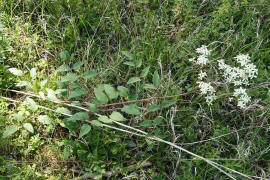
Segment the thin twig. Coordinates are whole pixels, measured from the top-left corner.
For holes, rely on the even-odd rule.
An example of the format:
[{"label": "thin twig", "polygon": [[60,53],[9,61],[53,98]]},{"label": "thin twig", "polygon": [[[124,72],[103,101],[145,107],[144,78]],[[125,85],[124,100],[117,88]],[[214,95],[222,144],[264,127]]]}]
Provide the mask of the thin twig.
[{"label": "thin twig", "polygon": [[[2,90],[10,92],[14,92],[20,94],[26,95],[32,97],[36,97],[40,99],[44,99],[42,97],[36,94],[31,92],[27,92],[15,90],[9,89],[0,88],[0,90]],[[55,101],[49,99],[45,99],[55,103],[60,104],[64,104],[68,101],[63,101],[59,100]]]},{"label": "thin twig", "polygon": [[164,99],[177,97],[184,96],[190,94],[190,92],[186,92],[188,93],[183,93],[175,95],[160,97],[153,97],[137,100],[128,101],[122,102],[112,103],[110,104],[100,105],[100,107],[105,107],[112,106],[121,105],[128,104],[132,103],[145,102],[157,99]]},{"label": "thin twig", "polygon": [[147,135],[147,133],[138,129],[132,127],[124,124],[117,121],[112,120],[114,123],[119,125],[133,130],[143,134],[146,135]]},{"label": "thin twig", "polygon": [[[189,94],[192,92],[186,92],[188,93],[183,93],[169,96],[157,97],[152,97],[143,99],[128,101],[112,103],[110,104],[100,105],[97,107],[105,107],[121,105],[130,104],[130,103],[147,102],[156,99],[165,99],[177,97],[184,96]],[[27,95],[32,97],[36,97],[42,99],[40,96],[31,92],[27,92],[15,90],[9,89],[0,88],[2,90],[11,92],[15,92],[15,93]],[[70,104],[74,104],[83,106],[87,106],[87,104],[85,103],[81,103],[73,101],[65,101],[59,100],[55,101],[48,99],[50,101],[59,104],[64,104],[70,106],[74,106]],[[81,108],[83,107],[79,107],[83,110],[86,110]]]}]

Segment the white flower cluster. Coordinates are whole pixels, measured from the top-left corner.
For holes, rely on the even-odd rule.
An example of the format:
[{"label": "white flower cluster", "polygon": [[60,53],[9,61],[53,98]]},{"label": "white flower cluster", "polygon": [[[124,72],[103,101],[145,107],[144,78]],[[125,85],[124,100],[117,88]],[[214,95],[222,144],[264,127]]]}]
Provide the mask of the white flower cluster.
[{"label": "white flower cluster", "polygon": [[243,109],[246,108],[247,104],[250,102],[251,98],[247,95],[246,91],[247,90],[242,88],[242,87],[239,88],[234,90],[234,92],[233,96],[237,98],[238,98],[238,106]]},{"label": "white flower cluster", "polygon": [[219,69],[223,71],[223,76],[228,83],[231,83],[235,85],[235,86],[248,85],[248,81],[251,79],[256,78],[258,74],[258,71],[255,65],[251,63],[250,64],[250,59],[249,55],[239,55],[234,58],[238,61],[237,62],[241,64],[241,68],[236,67],[232,67],[229,65],[225,64],[224,60],[223,59],[218,61],[218,63]]},{"label": "white flower cluster", "polygon": [[207,46],[203,45],[202,46],[202,47],[196,49],[196,51],[197,53],[205,56],[209,56],[211,53],[211,51],[207,49]]},{"label": "white flower cluster", "polygon": [[[246,90],[240,86],[245,86],[249,84],[249,80],[256,78],[258,74],[258,70],[255,65],[251,63],[250,56],[248,55],[241,54],[235,57],[236,61],[240,64],[240,67],[233,67],[225,63],[224,59],[218,61],[218,68],[223,72],[222,75],[226,82],[233,85],[237,87],[234,91],[233,97],[237,98],[238,102],[238,106],[243,109],[247,107],[247,105],[251,100],[251,99],[246,92]],[[205,98],[208,105],[212,105],[212,103],[217,97],[215,94],[216,92],[211,83],[202,81],[207,78],[207,73],[201,70],[198,75],[199,80],[197,83],[200,89],[202,95],[205,95]],[[194,62],[202,68],[206,66],[209,61],[208,56],[212,55],[211,54],[211,50],[207,50],[207,46],[203,45],[202,47],[196,49],[196,52],[200,55],[196,58],[192,58],[188,61]]]},{"label": "white flower cluster", "polygon": [[203,77],[204,79],[207,75],[206,72],[204,72],[201,70],[199,74],[199,78],[198,76],[199,80],[203,80]]},{"label": "white flower cluster", "polygon": [[208,63],[209,59],[208,61],[207,55],[208,57],[211,53],[211,51],[206,48],[208,47],[204,45],[201,47],[196,49],[196,51],[199,55],[200,54],[197,58],[198,59],[194,58],[189,59],[189,61],[194,62],[199,65],[204,66]]},{"label": "white flower cluster", "polygon": [[[249,55],[239,54],[241,55],[236,56],[235,58],[237,62],[241,65],[241,68],[236,67],[232,67],[229,65],[225,64],[224,60],[219,60],[218,63],[219,69],[223,71],[223,76],[225,79],[227,83],[235,84],[233,85],[235,86],[239,86],[248,85],[250,79],[256,78],[258,74],[258,70],[255,65],[251,63]],[[249,103],[251,98],[247,95],[246,90],[241,87],[234,90],[234,95],[232,95],[238,99],[238,106],[243,109],[246,108],[247,104]]]},{"label": "white flower cluster", "polygon": [[211,84],[209,83],[204,82],[200,81],[196,83],[200,84],[199,85],[200,90],[202,95],[206,95],[205,98],[208,105],[212,105],[212,102],[217,98],[215,94],[215,90]]},{"label": "white flower cluster", "polygon": [[[203,82],[203,79],[207,77],[207,74],[201,70],[199,74],[197,75],[199,76],[198,79],[201,80],[197,82],[199,85],[200,90],[202,95],[205,95],[205,98],[208,105],[212,105],[212,102],[217,98],[215,94],[215,90],[211,84],[206,82]],[[204,45],[201,47],[196,49],[196,52],[200,55],[196,58],[194,58],[190,59],[191,62],[195,62],[196,64],[201,66],[204,67],[209,61],[208,57],[211,53],[211,51],[206,48],[208,47]]]}]

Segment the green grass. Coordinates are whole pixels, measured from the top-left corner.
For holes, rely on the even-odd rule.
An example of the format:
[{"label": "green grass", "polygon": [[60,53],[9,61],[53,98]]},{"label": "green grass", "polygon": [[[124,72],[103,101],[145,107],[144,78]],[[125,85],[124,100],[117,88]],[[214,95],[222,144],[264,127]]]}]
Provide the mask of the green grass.
[{"label": "green grass", "polygon": [[[15,179],[71,179],[89,172],[89,178],[97,177],[108,172],[114,172],[111,179],[230,179],[212,166],[185,153],[172,148],[165,144],[134,136],[108,128],[91,125],[91,131],[79,139],[80,129],[87,120],[98,120],[97,116],[90,112],[87,118],[80,117],[77,122],[53,111],[60,107],[65,107],[73,114],[83,111],[74,108],[51,102],[55,97],[47,93],[62,89],[66,90],[56,95],[58,99],[65,100],[67,104],[75,101],[80,103],[87,102],[100,106],[94,89],[103,84],[110,84],[114,88],[121,86],[128,88],[128,94],[116,98],[112,98],[106,104],[156,97],[164,97],[189,92],[188,95],[172,98],[167,101],[163,99],[152,99],[148,101],[136,103],[142,113],[138,116],[121,111],[122,104],[98,109],[97,114],[110,116],[113,111],[119,112],[127,119],[124,123],[170,142],[175,140],[178,145],[198,155],[211,159],[220,164],[245,174],[267,178],[269,174],[269,137],[269,92],[270,12],[270,3],[266,0],[224,0],[220,1],[160,0],[106,0],[94,1],[90,0],[56,1],[43,0],[35,1],[0,1],[0,78],[1,96],[19,101],[15,103],[0,98],[0,177]],[[253,79],[247,91],[254,101],[258,99],[258,106],[246,111],[240,110],[234,102],[228,102],[229,87],[217,86],[219,99],[210,107],[205,103],[204,99],[197,91],[197,74],[200,69],[187,60],[197,55],[194,50],[204,44],[213,50],[212,59],[228,58],[228,63],[235,64],[232,58],[239,54],[249,54],[259,70],[258,78]],[[31,97],[35,103],[30,106],[24,103],[30,92],[37,94],[42,91],[48,99]],[[211,82],[222,81],[213,63],[209,68]],[[21,127],[12,136],[5,138],[1,137],[7,127],[11,125]],[[8,72],[8,68],[16,68],[23,71],[23,76],[15,76]],[[148,76],[141,78],[142,70],[150,65]],[[24,127],[24,123],[30,123],[34,129],[32,133]],[[9,89],[27,92],[28,95],[2,90]],[[49,116],[48,123],[39,120],[39,116]],[[131,77],[140,77],[138,82],[130,83]],[[37,74],[34,78],[30,72],[32,68],[36,68]],[[27,82],[25,86],[17,87],[17,82]],[[146,84],[155,84],[151,89],[145,89]],[[148,113],[151,106],[160,108]],[[151,162],[150,166],[143,167],[144,162]],[[59,72],[62,65],[69,69]],[[128,165],[136,165],[136,168],[127,169]],[[211,140],[194,144],[186,144],[211,139]],[[230,172],[237,179],[243,178]],[[52,109],[37,108],[38,105]],[[88,73],[93,77],[85,78]],[[104,90],[99,87],[98,91]]]}]

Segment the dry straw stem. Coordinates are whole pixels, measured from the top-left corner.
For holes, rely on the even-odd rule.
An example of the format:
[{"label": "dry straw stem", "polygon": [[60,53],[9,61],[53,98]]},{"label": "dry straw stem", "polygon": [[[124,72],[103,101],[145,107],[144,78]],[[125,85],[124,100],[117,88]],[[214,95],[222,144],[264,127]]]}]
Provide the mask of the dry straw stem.
[{"label": "dry straw stem", "polygon": [[165,99],[177,97],[184,96],[192,93],[190,92],[186,92],[188,93],[183,93],[169,96],[157,97],[152,97],[143,99],[130,101],[120,102],[108,104],[102,105],[99,107],[105,107],[114,106],[127,104],[141,102],[146,102],[157,99]]},{"label": "dry straw stem", "polygon": [[[225,169],[229,171],[244,177],[248,179],[258,178],[259,179],[263,179],[260,177],[247,175],[219,164],[208,159],[193,153],[175,144],[159,138],[154,136],[148,136],[148,134],[147,133],[143,131],[127,125],[125,125],[119,122],[117,122],[117,125],[130,129],[137,132],[134,132],[123,129],[106,124],[102,123],[102,126],[119,131],[133,135],[139,136],[140,137],[144,137],[151,140],[164,143],[179,150],[183,151],[199,159],[204,161],[217,169],[221,172],[226,175],[230,178],[236,180],[233,176],[224,170],[222,169]],[[19,103],[20,101],[13,100],[9,98],[3,97],[2,96],[0,97],[11,102],[15,102]],[[45,106],[39,106],[40,108],[48,110],[54,112],[59,113],[52,109],[44,107]],[[71,115],[63,113],[60,114],[68,116],[70,117]],[[91,121],[87,120],[85,122],[91,123]],[[77,108],[79,107],[77,106],[71,106],[73,107]],[[88,112],[90,111],[88,109],[84,109]],[[101,115],[97,114],[95,114],[99,116]],[[114,123],[117,121],[113,121]],[[79,108],[82,109],[80,106]]]},{"label": "dry straw stem", "polygon": [[[177,97],[184,96],[195,92],[186,92],[188,93],[183,93],[169,96],[157,97],[152,97],[143,99],[128,101],[112,103],[111,104],[99,105],[99,107],[105,107],[121,105],[129,104],[131,103],[146,102],[157,99],[167,99]],[[10,92],[14,92],[20,94],[22,94],[33,97],[38,97],[36,98],[43,99],[40,96],[34,93],[30,92],[18,91],[19,90],[6,89],[0,88],[2,90]],[[87,104],[86,103],[82,103],[71,101],[63,101],[59,100],[57,101],[53,101],[48,99],[48,100],[58,104],[62,104],[66,105],[71,104],[76,105],[87,106]],[[79,106],[77,106],[78,109]],[[84,110],[83,108],[82,110]]]}]

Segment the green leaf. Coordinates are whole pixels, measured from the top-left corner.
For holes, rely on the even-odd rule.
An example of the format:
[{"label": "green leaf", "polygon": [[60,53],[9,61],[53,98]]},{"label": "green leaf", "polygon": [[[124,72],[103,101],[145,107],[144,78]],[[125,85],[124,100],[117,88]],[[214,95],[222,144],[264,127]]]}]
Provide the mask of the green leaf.
[{"label": "green leaf", "polygon": [[142,121],[139,125],[143,127],[151,127],[152,125],[152,121],[150,120],[146,120]]},{"label": "green leaf", "polygon": [[26,105],[27,103],[27,108],[33,111],[36,111],[38,108],[38,106],[32,98],[27,97],[25,101]]},{"label": "green leaf", "polygon": [[164,122],[164,118],[162,117],[157,117],[153,120],[153,124],[156,125],[162,124]]},{"label": "green leaf", "polygon": [[88,113],[84,112],[79,112],[75,114],[71,117],[67,119],[71,121],[84,120],[89,120],[89,116]]},{"label": "green leaf", "polygon": [[104,91],[104,84],[98,84],[97,89],[101,90],[99,91]]},{"label": "green leaf", "polygon": [[56,72],[64,72],[69,71],[72,69],[67,65],[64,64],[62,65],[56,69]]},{"label": "green leaf", "polygon": [[45,100],[46,98],[44,92],[40,91],[38,94],[42,100]]},{"label": "green leaf", "polygon": [[83,124],[81,127],[79,135],[79,138],[81,138],[85,135],[89,133],[91,129],[91,126],[88,124]]},{"label": "green leaf", "polygon": [[23,124],[23,128],[24,128],[28,131],[32,133],[34,133],[34,129],[31,123],[25,123]]},{"label": "green leaf", "polygon": [[145,84],[144,87],[144,89],[156,89],[156,87],[152,84]]},{"label": "green leaf", "polygon": [[124,97],[128,96],[128,88],[126,88],[122,86],[118,86],[117,89],[120,96]]},{"label": "green leaf", "polygon": [[110,115],[110,119],[114,120],[115,121],[125,121],[125,119],[121,113],[115,111]]},{"label": "green leaf", "polygon": [[89,112],[96,113],[98,109],[96,104],[86,102],[87,106],[88,104],[88,109],[91,111]]},{"label": "green leaf", "polygon": [[11,68],[7,69],[10,70],[8,71],[14,75],[18,76],[22,76],[23,74],[24,73],[20,70],[16,68]]},{"label": "green leaf", "polygon": [[72,115],[71,111],[66,108],[62,107],[58,107],[56,110],[57,112],[66,114],[71,115]]},{"label": "green leaf", "polygon": [[71,85],[71,87],[72,89],[81,88],[81,85],[79,83],[75,82],[74,81]]},{"label": "green leaf", "polygon": [[55,95],[60,94],[61,94],[68,91],[67,89],[58,89],[54,91]]},{"label": "green leaf", "polygon": [[152,104],[154,105],[151,105],[148,109],[149,112],[153,112],[159,110],[161,108],[156,104]]},{"label": "green leaf", "polygon": [[77,128],[77,124],[76,121],[71,121],[67,119],[64,119],[64,127],[69,129],[69,131],[74,132],[75,132],[76,128]]},{"label": "green leaf", "polygon": [[142,59],[138,59],[135,63],[135,64],[137,68],[141,67],[142,63]]},{"label": "green leaf", "polygon": [[19,127],[15,125],[11,125],[6,127],[2,137],[5,138],[6,138],[12,135],[19,130]]},{"label": "green leaf", "polygon": [[55,91],[51,89],[47,88],[46,91],[47,89],[47,98],[52,101],[57,101],[58,99],[56,96]]},{"label": "green leaf", "polygon": [[41,115],[38,117],[38,121],[43,124],[47,125],[51,124],[51,118],[50,120],[49,116],[45,115]]},{"label": "green leaf", "polygon": [[128,145],[127,146],[132,148],[136,147],[136,143],[135,142],[131,140],[128,140],[124,142]]},{"label": "green leaf", "polygon": [[40,80],[38,79],[32,79],[33,83],[32,81],[32,87],[31,86],[30,84],[29,89],[30,89],[31,87],[33,92],[36,93],[39,91],[40,87]]},{"label": "green leaf", "polygon": [[42,80],[40,83],[40,84],[42,88],[47,84],[48,80],[49,79],[44,79],[46,80]]},{"label": "green leaf", "polygon": [[98,74],[96,71],[88,71],[90,72],[86,72],[83,77],[84,79],[88,80],[88,79],[96,77]]},{"label": "green leaf", "polygon": [[24,116],[21,114],[13,114],[11,115],[15,120],[19,121],[23,121],[24,120]]},{"label": "green leaf", "polygon": [[106,84],[104,86],[105,91],[109,98],[109,99],[113,100],[111,99],[117,99],[118,97],[118,93],[115,89],[115,88],[110,85]]},{"label": "green leaf", "polygon": [[30,82],[24,81],[18,81],[20,82],[16,83],[16,86],[19,87],[24,87],[24,86],[28,87],[32,84]]},{"label": "green leaf", "polygon": [[131,67],[135,66],[135,63],[134,62],[127,61],[122,64],[124,64],[129,66],[133,66]]},{"label": "green leaf", "polygon": [[79,88],[77,89],[73,91],[72,90],[69,96],[69,99],[74,98],[80,97],[87,94],[89,92],[87,91],[83,88]]},{"label": "green leaf", "polygon": [[160,83],[160,79],[157,69],[154,73],[152,80],[152,81],[155,87],[156,86],[157,87]]},{"label": "green leaf", "polygon": [[61,78],[61,82],[73,82],[77,80],[78,79],[78,75],[77,75],[74,73],[69,73],[67,74]]},{"label": "green leaf", "polygon": [[97,119],[100,121],[106,124],[111,123],[112,123],[112,120],[110,119],[106,116],[101,116]]},{"label": "green leaf", "polygon": [[187,89],[187,92],[190,92],[194,90],[194,87],[191,87]]},{"label": "green leaf", "polygon": [[98,101],[103,104],[106,104],[109,100],[105,93],[104,92],[99,89],[101,88],[94,88],[94,93]]},{"label": "green leaf", "polygon": [[127,84],[131,84],[136,82],[141,81],[139,77],[133,77],[129,79],[127,83]]},{"label": "green leaf", "polygon": [[82,65],[83,67],[84,63],[83,61],[78,61],[80,62],[76,62],[72,67],[73,70],[79,70],[81,67]]},{"label": "green leaf", "polygon": [[69,147],[65,147],[64,150],[63,154],[64,156],[64,160],[67,160],[70,155],[70,148]]},{"label": "green leaf", "polygon": [[130,53],[132,52],[126,51],[122,51],[122,54],[130,60],[133,60],[135,58],[134,54]]},{"label": "green leaf", "polygon": [[5,28],[5,25],[0,21],[0,31],[4,30],[2,29]]},{"label": "green leaf", "polygon": [[165,100],[161,102],[161,106],[162,108],[166,108],[171,106],[177,103],[177,100],[175,99],[171,99],[173,100]]},{"label": "green leaf", "polygon": [[148,75],[150,68],[150,66],[147,66],[147,67],[143,69],[140,75],[140,77],[144,78]]},{"label": "green leaf", "polygon": [[59,53],[60,58],[63,60],[66,60],[64,61],[70,60],[70,55],[68,51],[63,51]]},{"label": "green leaf", "polygon": [[91,123],[93,125],[98,127],[102,127],[103,126],[101,122],[100,124],[100,121],[96,120],[92,120]]},{"label": "green leaf", "polygon": [[36,72],[36,68],[32,68],[30,71],[30,75],[32,79],[36,79],[37,73]]},{"label": "green leaf", "polygon": [[137,105],[135,104],[128,104],[130,105],[125,105],[122,109],[122,111],[128,114],[135,115],[140,115],[141,113]]}]

